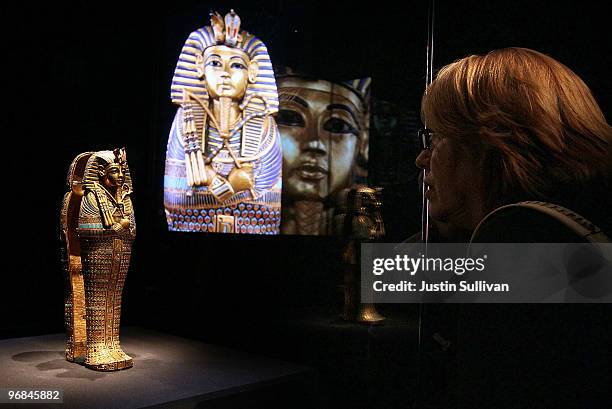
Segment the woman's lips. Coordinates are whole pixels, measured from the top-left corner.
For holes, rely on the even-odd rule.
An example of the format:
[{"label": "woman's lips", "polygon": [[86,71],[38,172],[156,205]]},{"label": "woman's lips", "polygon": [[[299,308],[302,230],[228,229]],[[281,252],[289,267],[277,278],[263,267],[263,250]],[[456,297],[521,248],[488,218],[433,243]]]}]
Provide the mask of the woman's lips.
[{"label": "woman's lips", "polygon": [[300,178],[310,180],[320,180],[327,177],[328,172],[326,168],[315,164],[310,163],[306,163],[297,167],[295,171]]}]

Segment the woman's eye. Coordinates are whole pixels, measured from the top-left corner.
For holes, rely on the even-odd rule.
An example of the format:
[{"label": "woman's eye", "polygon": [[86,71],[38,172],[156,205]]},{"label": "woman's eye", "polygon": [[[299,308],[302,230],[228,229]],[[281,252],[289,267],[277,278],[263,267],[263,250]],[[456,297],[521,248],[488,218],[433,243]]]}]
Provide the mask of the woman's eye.
[{"label": "woman's eye", "polygon": [[435,135],[431,137],[431,142],[430,142],[432,150],[439,144],[442,138],[436,135]]},{"label": "woman's eye", "polygon": [[289,126],[304,127],[305,123],[303,117],[297,112],[292,110],[282,109],[278,111],[277,119],[277,123],[280,125]]},{"label": "woman's eye", "polygon": [[329,132],[334,133],[350,133],[356,135],[358,134],[357,130],[351,124],[344,120],[339,118],[330,118],[324,125],[324,129]]}]

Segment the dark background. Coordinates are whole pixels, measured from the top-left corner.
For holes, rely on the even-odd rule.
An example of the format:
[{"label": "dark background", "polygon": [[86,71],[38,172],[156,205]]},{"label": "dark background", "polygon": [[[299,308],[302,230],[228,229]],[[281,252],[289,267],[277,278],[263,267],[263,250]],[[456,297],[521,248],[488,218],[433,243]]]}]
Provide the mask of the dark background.
[{"label": "dark background", "polygon": [[[189,32],[208,23],[209,8],[227,12],[228,2],[185,1],[151,5],[97,2],[2,5],[3,78],[5,102],[3,126],[5,192],[3,269],[1,338],[63,331],[63,286],[57,237],[59,211],[69,162],[80,152],[126,146],[134,183],[134,197],[138,231],[125,290],[123,324],[139,325],[299,361],[299,353],[279,344],[287,322],[316,310],[332,316],[338,315],[341,299],[336,242],[333,238],[281,236],[277,237],[211,236],[166,232],[162,201],[163,165],[167,136],[175,109],[169,98],[170,82],[178,54]],[[320,78],[343,79],[372,76],[373,98],[390,101],[402,112],[416,114],[424,85],[426,30],[426,1],[406,2],[379,2],[357,6],[354,2],[236,1],[231,5],[242,17],[242,26],[264,40],[276,65],[287,65]],[[522,0],[504,3],[467,1],[439,2],[436,9],[434,66],[438,68],[464,56],[509,46],[529,47],[548,54],[570,67],[588,83],[608,119],[612,108],[609,80],[610,63],[609,6],[586,2],[535,2]],[[410,148],[414,136],[408,126],[400,141],[371,139],[370,178],[385,187],[385,219],[389,232],[388,241],[398,241],[418,231],[418,189],[413,179],[402,179],[412,171],[415,152]],[[562,306],[567,315],[609,317],[607,305],[592,313],[586,307]],[[392,306],[388,313],[409,321],[417,316],[416,306]],[[558,330],[541,325],[542,338]],[[595,331],[594,327],[582,324],[581,333]],[[488,357],[478,362],[488,366]]]}]

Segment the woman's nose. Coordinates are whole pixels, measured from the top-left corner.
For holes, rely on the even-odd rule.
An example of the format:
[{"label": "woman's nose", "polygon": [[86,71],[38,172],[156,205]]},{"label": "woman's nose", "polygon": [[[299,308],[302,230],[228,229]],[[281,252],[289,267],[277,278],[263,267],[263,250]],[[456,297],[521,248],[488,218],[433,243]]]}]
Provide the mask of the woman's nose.
[{"label": "woman's nose", "polygon": [[423,149],[417,157],[415,161],[416,166],[419,168],[424,169],[429,169],[431,155],[429,150],[427,149]]}]

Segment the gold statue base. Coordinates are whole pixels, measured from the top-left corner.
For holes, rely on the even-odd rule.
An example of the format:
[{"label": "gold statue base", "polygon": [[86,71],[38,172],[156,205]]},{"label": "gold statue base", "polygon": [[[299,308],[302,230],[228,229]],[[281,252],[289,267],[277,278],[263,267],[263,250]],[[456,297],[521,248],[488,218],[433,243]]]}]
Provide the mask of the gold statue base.
[{"label": "gold statue base", "polygon": [[97,358],[95,363],[91,362],[87,362],[85,348],[82,348],[69,345],[66,350],[66,360],[69,362],[80,364],[90,369],[100,371],[116,371],[126,369],[133,367],[133,359],[120,350],[110,349],[103,347],[94,348],[96,351]]},{"label": "gold statue base", "polygon": [[115,371],[132,368],[133,364],[133,361],[131,357],[126,358],[128,359],[121,360],[117,360],[111,357],[108,363],[102,363],[92,364],[84,363],[85,367],[93,370],[102,371]]},{"label": "gold statue base", "polygon": [[358,310],[356,314],[349,314],[345,312],[342,316],[344,320],[358,323],[368,325],[377,325],[381,324],[385,319],[385,317],[378,313],[375,308],[374,304],[360,304]]}]

